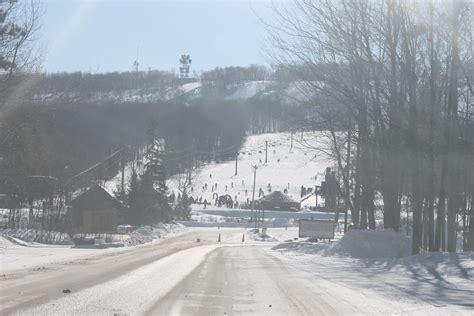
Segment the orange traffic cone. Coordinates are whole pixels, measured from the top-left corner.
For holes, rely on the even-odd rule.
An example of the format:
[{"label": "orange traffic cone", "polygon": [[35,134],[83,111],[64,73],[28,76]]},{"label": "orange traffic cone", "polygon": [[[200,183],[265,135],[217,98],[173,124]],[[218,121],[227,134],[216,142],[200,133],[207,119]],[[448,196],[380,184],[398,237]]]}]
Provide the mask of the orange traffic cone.
[{"label": "orange traffic cone", "polygon": [[218,242],[221,242],[221,234],[219,234],[218,238]]},{"label": "orange traffic cone", "polygon": [[243,234],[242,237],[242,242],[245,242],[245,234]]}]

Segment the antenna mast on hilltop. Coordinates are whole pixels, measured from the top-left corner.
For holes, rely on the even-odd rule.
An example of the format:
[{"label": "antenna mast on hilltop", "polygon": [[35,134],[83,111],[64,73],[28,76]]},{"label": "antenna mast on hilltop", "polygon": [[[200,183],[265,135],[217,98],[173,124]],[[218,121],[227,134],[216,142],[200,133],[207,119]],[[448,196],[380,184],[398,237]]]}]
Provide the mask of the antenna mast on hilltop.
[{"label": "antenna mast on hilltop", "polygon": [[182,54],[179,60],[179,61],[181,65],[179,69],[180,71],[180,78],[188,78],[189,76],[190,65],[192,62],[190,55]]},{"label": "antenna mast on hilltop", "polygon": [[137,74],[139,69],[139,67],[138,69],[139,65],[139,50],[137,46],[137,52],[135,61],[133,63],[134,69]]},{"label": "antenna mast on hilltop", "polygon": [[[132,75],[131,77],[132,89],[138,89],[139,87],[139,50],[137,46],[137,51],[136,58],[133,63],[133,67],[135,74],[135,76]],[[131,94],[130,95],[131,97]]]}]

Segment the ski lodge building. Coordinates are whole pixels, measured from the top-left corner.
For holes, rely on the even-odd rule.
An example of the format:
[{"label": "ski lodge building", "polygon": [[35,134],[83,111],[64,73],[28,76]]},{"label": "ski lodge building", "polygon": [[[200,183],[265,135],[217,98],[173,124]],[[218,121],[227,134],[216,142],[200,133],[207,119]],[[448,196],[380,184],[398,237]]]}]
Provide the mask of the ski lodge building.
[{"label": "ski lodge building", "polygon": [[299,211],[301,207],[301,203],[294,200],[286,194],[280,191],[273,191],[273,192],[263,197],[257,201],[258,209],[268,210],[291,211]]}]

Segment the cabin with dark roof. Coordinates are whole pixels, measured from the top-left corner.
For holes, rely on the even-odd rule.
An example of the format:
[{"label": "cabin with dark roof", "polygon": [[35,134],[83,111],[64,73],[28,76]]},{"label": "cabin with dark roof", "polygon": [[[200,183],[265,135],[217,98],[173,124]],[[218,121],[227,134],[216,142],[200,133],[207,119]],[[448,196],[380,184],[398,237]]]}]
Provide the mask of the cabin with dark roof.
[{"label": "cabin with dark roof", "polygon": [[117,228],[121,221],[125,208],[120,202],[99,185],[95,185],[72,200],[69,203],[71,207],[70,211],[72,227],[72,231],[75,233],[113,233],[117,232]]},{"label": "cabin with dark roof", "polygon": [[286,194],[280,191],[274,191],[268,195],[263,197],[257,201],[257,205],[259,209],[268,210],[293,211],[299,211],[301,207],[301,203],[294,200]]}]

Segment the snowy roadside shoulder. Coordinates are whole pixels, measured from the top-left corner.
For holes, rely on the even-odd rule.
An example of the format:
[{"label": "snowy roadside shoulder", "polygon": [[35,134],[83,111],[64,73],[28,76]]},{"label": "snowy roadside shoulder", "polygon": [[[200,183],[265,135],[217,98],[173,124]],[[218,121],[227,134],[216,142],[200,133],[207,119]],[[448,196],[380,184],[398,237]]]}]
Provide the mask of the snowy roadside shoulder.
[{"label": "snowy roadside shoulder", "polygon": [[304,254],[316,254],[330,256],[341,256],[364,259],[395,258],[409,256],[411,253],[411,239],[404,235],[390,230],[349,230],[342,238],[337,241],[329,243],[314,243],[303,241],[283,243],[276,246],[272,249],[282,252],[290,252]]},{"label": "snowy roadside shoulder", "polygon": [[355,266],[362,266],[382,271],[387,271],[443,281],[456,279],[474,282],[474,252],[454,253],[433,253],[423,252],[417,255],[411,255],[411,240],[406,235],[389,230],[351,230],[339,240],[331,243],[313,243],[306,241],[285,242],[275,246],[271,249],[284,255],[305,257],[312,262],[334,260],[330,257],[337,257],[341,260]]}]

